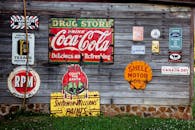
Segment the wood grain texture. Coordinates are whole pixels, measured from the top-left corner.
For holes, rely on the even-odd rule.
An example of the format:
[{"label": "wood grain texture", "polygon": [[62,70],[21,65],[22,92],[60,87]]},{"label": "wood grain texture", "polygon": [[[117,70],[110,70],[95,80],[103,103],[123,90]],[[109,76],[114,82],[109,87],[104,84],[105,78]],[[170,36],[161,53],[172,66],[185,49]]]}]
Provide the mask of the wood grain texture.
[{"label": "wood grain texture", "polygon": [[[56,17],[69,18],[114,18],[114,64],[108,65],[103,64],[91,65],[82,64],[83,71],[87,74],[89,81],[89,91],[99,91],[101,96],[101,104],[108,104],[112,103],[117,104],[143,104],[166,105],[187,105],[191,103],[189,100],[193,89],[192,76],[170,76],[161,74],[161,66],[190,66],[193,70],[192,62],[193,60],[191,56],[193,51],[192,46],[193,42],[191,32],[191,8],[187,7],[160,5],[155,4],[115,3],[103,3],[69,2],[45,2],[31,0],[27,3],[27,15],[35,15],[39,17],[40,24],[38,30],[29,30],[29,33],[35,33],[35,64],[30,66],[37,71],[41,79],[41,83],[39,91],[31,98],[26,101],[29,103],[50,103],[50,93],[52,92],[61,91],[61,80],[63,75],[67,70],[67,64],[53,64],[48,62],[48,25],[50,21],[50,18]],[[23,99],[18,99],[11,95],[7,87],[7,79],[10,73],[18,65],[12,65],[11,61],[12,41],[11,37],[13,32],[24,32],[24,30],[12,30],[10,27],[10,15],[22,15],[23,5],[21,1],[3,0],[5,1],[0,1],[0,71],[0,103],[21,103]],[[148,83],[145,90],[141,91],[135,90],[131,90],[128,83],[124,79],[124,70],[127,64],[135,60],[143,60],[149,64],[153,71],[153,77],[152,81]],[[183,34],[182,63],[172,63],[168,62],[168,38],[169,28],[173,27],[177,27],[182,28]],[[151,51],[152,39],[150,35],[151,30],[156,28],[160,29],[161,35],[159,39],[160,45],[160,55],[153,55]],[[132,26],[144,26],[144,41],[140,42],[136,42],[132,41]],[[131,55],[131,45],[146,45],[146,55]]]}]

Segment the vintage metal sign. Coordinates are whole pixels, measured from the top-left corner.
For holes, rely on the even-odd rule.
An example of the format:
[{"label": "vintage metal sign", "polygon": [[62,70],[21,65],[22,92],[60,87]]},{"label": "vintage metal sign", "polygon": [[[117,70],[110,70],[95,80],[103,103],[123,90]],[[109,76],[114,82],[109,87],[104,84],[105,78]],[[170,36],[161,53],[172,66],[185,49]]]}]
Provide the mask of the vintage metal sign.
[{"label": "vintage metal sign", "polygon": [[88,79],[85,73],[83,72],[81,67],[77,64],[73,65],[68,66],[68,70],[64,75],[62,79],[62,93],[63,93],[65,98],[67,98],[68,95],[71,95],[72,98],[72,95],[76,95],[80,94],[84,91],[86,91],[86,95],[87,94],[88,86]]},{"label": "vintage metal sign", "polygon": [[50,110],[52,115],[57,116],[69,116],[73,117],[84,116],[99,116],[100,114],[100,97],[99,92],[95,91],[93,92],[89,92],[89,94],[88,98],[86,98],[84,93],[78,96],[74,96],[73,99],[65,98],[64,98],[62,93],[58,92],[57,93],[53,93],[51,94],[50,103]]},{"label": "vintage metal sign", "polygon": [[144,27],[140,26],[133,26],[133,41],[143,41],[144,37]]},{"label": "vintage metal sign", "polygon": [[156,39],[160,38],[160,33],[159,29],[153,29],[151,32],[151,37],[154,39]]},{"label": "vintage metal sign", "polygon": [[[14,15],[12,15],[11,18],[10,23],[10,27],[13,29],[24,29],[25,27],[25,21],[24,16]],[[37,29],[39,25],[39,20],[37,16],[26,16],[27,28],[28,29],[33,29],[31,30],[36,29]]]},{"label": "vintage metal sign", "polygon": [[24,98],[24,95],[26,91],[26,98],[32,97],[38,90],[40,85],[40,78],[37,72],[33,70],[34,69],[28,67],[28,70],[25,66],[22,66],[15,68],[13,72],[11,72],[8,78],[8,88],[11,93],[15,96],[19,98]]},{"label": "vintage metal sign", "polygon": [[130,88],[135,89],[145,89],[146,85],[146,83],[152,80],[152,70],[151,68],[146,62],[142,61],[134,61],[130,63],[126,66],[124,73],[124,79],[128,81],[130,85]]},{"label": "vintage metal sign", "polygon": [[145,54],[145,46],[143,45],[132,45],[131,50],[131,54]]},{"label": "vintage metal sign", "polygon": [[182,50],[182,29],[180,28],[170,28],[169,31],[169,50]]},{"label": "vintage metal sign", "polygon": [[34,34],[30,33],[28,33],[28,42],[29,48],[27,48],[26,38],[26,34],[24,33],[12,33],[12,64],[23,65],[27,64],[27,52],[29,49],[28,59],[28,63],[31,65],[35,64],[34,63],[34,50],[35,42],[35,38]]},{"label": "vintage metal sign", "polygon": [[80,62],[89,63],[97,63],[101,62],[106,63],[113,63],[113,55],[114,51],[113,46],[114,46],[113,39],[113,26],[114,22],[113,19],[83,19],[63,18],[51,18],[51,21],[49,29],[49,61],[52,62],[72,62],[76,63]]},{"label": "vintage metal sign", "polygon": [[161,69],[161,74],[168,75],[190,75],[190,68],[187,66],[162,66]]},{"label": "vintage metal sign", "polygon": [[153,41],[152,42],[152,53],[155,54],[159,54],[160,51],[159,46],[159,41],[155,41],[157,40]]},{"label": "vintage metal sign", "polygon": [[180,51],[175,52],[174,50],[174,52],[170,51],[169,54],[169,62],[178,62],[176,63],[181,62],[182,62],[182,52]]}]

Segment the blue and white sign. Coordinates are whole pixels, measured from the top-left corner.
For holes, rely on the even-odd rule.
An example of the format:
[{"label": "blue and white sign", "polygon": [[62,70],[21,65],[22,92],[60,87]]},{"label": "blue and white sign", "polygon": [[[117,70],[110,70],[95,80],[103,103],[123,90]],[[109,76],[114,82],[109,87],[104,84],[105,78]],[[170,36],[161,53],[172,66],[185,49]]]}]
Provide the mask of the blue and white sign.
[{"label": "blue and white sign", "polygon": [[132,45],[131,50],[131,54],[145,54],[145,46],[143,45]]},{"label": "blue and white sign", "polygon": [[182,29],[180,28],[170,28],[169,31],[169,50],[182,50]]}]

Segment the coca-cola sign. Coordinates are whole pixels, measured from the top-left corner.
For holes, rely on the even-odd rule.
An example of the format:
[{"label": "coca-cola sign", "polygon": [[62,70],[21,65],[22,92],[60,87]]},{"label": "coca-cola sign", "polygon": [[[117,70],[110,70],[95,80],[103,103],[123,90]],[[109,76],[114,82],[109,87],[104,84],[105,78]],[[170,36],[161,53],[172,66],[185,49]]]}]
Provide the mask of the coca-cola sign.
[{"label": "coca-cola sign", "polygon": [[53,18],[52,17],[49,31],[49,58],[50,62],[72,62],[77,63],[81,62],[90,63],[97,63],[101,62],[106,63],[113,63],[113,45],[114,47],[113,38],[113,20],[111,19],[79,19],[57,18]]}]

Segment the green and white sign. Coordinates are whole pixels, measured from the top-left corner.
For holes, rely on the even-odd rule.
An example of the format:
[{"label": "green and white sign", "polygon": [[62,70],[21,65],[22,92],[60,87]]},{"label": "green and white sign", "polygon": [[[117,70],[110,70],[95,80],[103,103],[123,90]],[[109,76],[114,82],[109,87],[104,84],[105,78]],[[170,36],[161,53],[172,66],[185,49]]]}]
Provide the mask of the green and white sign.
[{"label": "green and white sign", "polygon": [[180,28],[170,28],[169,31],[169,50],[182,50],[182,29]]}]

